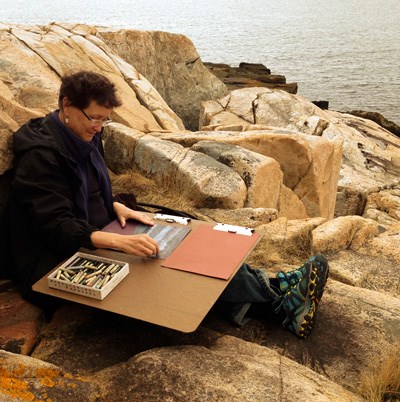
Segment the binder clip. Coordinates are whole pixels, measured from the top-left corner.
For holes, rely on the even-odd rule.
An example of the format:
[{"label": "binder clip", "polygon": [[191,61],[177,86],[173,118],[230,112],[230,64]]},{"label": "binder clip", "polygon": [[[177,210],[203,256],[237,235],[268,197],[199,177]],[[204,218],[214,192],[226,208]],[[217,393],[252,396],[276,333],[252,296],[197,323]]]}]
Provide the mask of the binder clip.
[{"label": "binder clip", "polygon": [[191,220],[191,218],[181,217],[171,215],[161,214],[157,213],[154,217],[155,220],[162,220],[171,223],[176,223],[184,225],[187,225]]},{"label": "binder clip", "polygon": [[250,236],[254,233],[255,229],[240,226],[218,223],[213,229],[215,230],[232,233]]}]

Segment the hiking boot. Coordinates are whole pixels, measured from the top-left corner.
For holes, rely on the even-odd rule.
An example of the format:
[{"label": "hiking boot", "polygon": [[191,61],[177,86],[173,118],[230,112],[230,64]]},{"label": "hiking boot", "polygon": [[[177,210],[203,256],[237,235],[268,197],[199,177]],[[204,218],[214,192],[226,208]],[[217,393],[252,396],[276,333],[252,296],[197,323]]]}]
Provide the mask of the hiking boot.
[{"label": "hiking boot", "polygon": [[325,284],[328,277],[329,267],[326,259],[322,254],[318,254],[309,259],[302,267],[289,272],[278,272],[277,276],[282,294],[279,303],[278,311],[282,306],[286,316],[282,324],[285,329],[287,329],[299,337],[304,338],[308,336],[312,330],[318,305],[323,294]]}]

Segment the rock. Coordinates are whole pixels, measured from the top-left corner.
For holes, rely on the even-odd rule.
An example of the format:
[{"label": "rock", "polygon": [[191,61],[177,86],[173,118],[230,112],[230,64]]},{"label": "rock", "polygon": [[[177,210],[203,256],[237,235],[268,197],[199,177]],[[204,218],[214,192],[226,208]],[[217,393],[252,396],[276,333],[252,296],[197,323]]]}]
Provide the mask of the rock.
[{"label": "rock", "polygon": [[116,86],[123,105],[115,110],[113,114],[114,120],[145,132],[165,130],[184,130],[183,123],[168,106],[153,86],[130,65],[114,53],[95,35],[97,31],[92,27],[84,28],[80,25],[55,23],[44,27],[35,27],[29,28],[17,25],[9,25],[0,29],[0,41],[2,45],[0,60],[0,78],[7,86],[15,98],[2,101],[8,108],[4,111],[10,116],[19,116],[16,120],[19,124],[31,117],[42,115],[57,108],[60,76],[73,71],[85,69],[105,74]]},{"label": "rock", "polygon": [[[188,149],[201,141],[209,141],[240,146],[246,150],[272,158],[278,162],[283,173],[283,184],[294,191],[295,196],[285,189],[280,200],[280,207],[288,212],[291,206],[285,207],[285,200],[293,201],[297,196],[300,202],[295,202],[291,217],[300,218],[311,216],[333,217],[338,174],[340,166],[340,147],[337,143],[317,137],[309,137],[302,134],[270,129],[268,130],[242,133],[230,132],[200,132],[190,133],[186,132],[166,133],[153,133],[158,139],[160,146],[165,141],[176,142]],[[111,170],[118,172],[132,168],[133,157],[136,164],[140,163],[139,155],[133,154],[131,149],[136,146],[141,134],[136,131],[127,130],[111,124],[105,131],[105,151],[108,156],[107,162]],[[146,168],[147,175],[155,175]],[[121,131],[121,142],[117,139]],[[164,165],[168,160],[163,160]],[[196,200],[196,205],[201,207]],[[301,207],[300,201],[305,206]]]},{"label": "rock", "polygon": [[293,83],[287,84],[284,76],[280,75],[272,75],[270,70],[261,64],[245,63],[244,62],[240,63],[239,67],[233,67],[226,64],[205,62],[204,65],[217,77],[226,85],[230,91],[241,88],[252,87],[264,87],[284,90],[294,94],[297,92],[297,84]]},{"label": "rock", "polygon": [[313,240],[312,239],[314,253],[319,252],[325,253],[328,252],[336,252],[347,249],[357,250],[367,242],[367,240],[375,236],[379,233],[378,229],[378,225],[375,221],[358,216],[348,216],[344,217],[339,217],[325,223],[314,230],[312,234]]},{"label": "rock", "polygon": [[244,208],[232,210],[218,209],[212,209],[202,208],[197,211],[200,220],[211,221],[254,228],[277,219],[278,210],[271,208]]},{"label": "rock", "polygon": [[[249,88],[233,91],[223,99],[216,101],[203,102],[203,115],[200,128],[201,130],[205,126],[217,124],[232,124],[233,122],[225,117],[223,121],[220,115],[221,111],[226,116],[230,113],[242,119],[243,123],[252,124],[259,124],[283,128],[313,135],[320,135],[329,123],[330,118],[320,109],[303,97],[289,94],[283,91],[272,90],[265,88]],[[216,103],[221,103],[218,109]]]},{"label": "rock", "polygon": [[173,142],[160,140],[150,136],[139,139],[134,152],[135,165],[142,174],[149,177],[153,177],[157,184],[168,187],[178,193],[185,195],[193,201],[194,205],[199,207],[230,208],[243,208],[247,193],[245,183],[237,173],[206,155],[185,148]]},{"label": "rock", "polygon": [[392,133],[399,137],[400,137],[400,127],[396,124],[394,122],[390,121],[387,119],[381,114],[377,112],[373,112],[358,110],[353,110],[345,113],[351,114],[355,116],[365,118],[363,119],[368,119],[373,121]]},{"label": "rock", "polygon": [[5,402],[24,401],[36,401],[43,400],[72,402],[77,401],[91,402],[98,401],[99,392],[95,384],[89,382],[88,380],[73,376],[69,373],[64,371],[58,367],[27,356],[16,355],[5,351],[0,351],[0,400]]},{"label": "rock", "polygon": [[[304,340],[294,338],[292,334],[285,330],[280,325],[271,320],[257,325],[250,323],[239,329],[222,322],[220,318],[212,321],[208,320],[207,325],[212,329],[246,339],[255,339],[263,346],[270,348],[299,363],[325,376],[331,380],[352,391],[358,393],[362,376],[367,373],[371,364],[378,365],[393,352],[396,346],[400,345],[400,305],[399,298],[377,291],[347,285],[328,278],[327,286],[319,307],[315,325],[312,335]],[[363,263],[363,256],[360,256],[359,265]]]},{"label": "rock", "polygon": [[367,189],[380,188],[398,182],[398,174],[400,167],[399,151],[400,147],[400,139],[395,136],[372,121],[354,116],[331,111],[327,111],[336,121],[328,126],[324,131],[323,136],[329,138],[335,137],[343,139],[343,162],[339,182],[339,187],[346,188],[353,193],[359,192],[365,196],[368,194]]},{"label": "rock", "polygon": [[192,146],[199,141],[207,140],[227,143],[238,146],[274,159],[278,162],[284,175],[283,184],[292,190],[304,205],[308,217],[320,216],[329,218],[333,217],[338,176],[341,160],[341,148],[339,143],[321,138],[277,129],[254,131],[240,133],[234,132],[206,132],[165,134],[161,138],[177,142],[186,147]]},{"label": "rock", "polygon": [[168,104],[183,121],[186,127],[192,130],[198,130],[199,113],[200,101],[215,99],[227,94],[227,90],[224,84],[210,73],[204,66],[192,42],[185,36],[166,32],[130,30],[111,30],[107,28],[99,28],[97,34],[112,50],[143,74],[157,90]]},{"label": "rock", "polygon": [[[378,236],[371,239],[360,249],[361,252],[365,252],[373,256],[383,256],[395,259],[399,264],[400,260],[400,252],[399,248],[400,234],[400,224],[394,225],[388,230]],[[398,267],[394,266],[393,268],[394,270],[399,269]]]},{"label": "rock", "polygon": [[400,223],[400,188],[398,186],[394,188],[383,189],[376,192],[371,192],[367,198],[363,216],[366,218],[374,219],[381,225],[387,228],[394,224]]},{"label": "rock", "polygon": [[144,133],[117,123],[111,123],[104,128],[104,142],[105,157],[107,165],[114,173],[120,174],[129,170],[134,166],[135,160],[134,151],[139,139],[147,134]]},{"label": "rock", "polygon": [[32,118],[40,117],[44,114],[39,111],[21,106],[14,98],[14,96],[6,84],[1,81],[1,75],[0,77],[0,175],[1,175],[11,168],[13,159],[12,148],[12,138],[13,132],[15,132],[21,124]]},{"label": "rock", "polygon": [[0,292],[4,292],[9,290],[13,288],[14,286],[12,281],[8,279],[0,279]]},{"label": "rock", "polygon": [[[206,130],[227,127],[246,127],[250,129],[255,125],[272,126],[321,137],[343,144],[343,160],[339,180],[339,187],[343,193],[344,200],[348,195],[354,194],[353,202],[364,197],[367,189],[378,187],[397,182],[400,169],[400,159],[399,155],[400,139],[372,121],[351,115],[321,109],[304,98],[281,91],[262,88],[249,88],[234,91],[226,97],[213,101],[203,102],[200,120],[200,128]],[[341,215],[345,213],[346,209],[340,201],[336,215]],[[355,211],[360,206],[356,203],[348,207]]]},{"label": "rock", "polygon": [[398,297],[400,289],[399,282],[398,262],[392,257],[383,254],[374,256],[368,255],[365,249],[362,254],[358,251],[354,251],[349,249],[338,253],[329,255],[330,277],[336,280],[349,285],[389,294],[394,297]]},{"label": "rock", "polygon": [[24,300],[16,289],[12,288],[0,293],[0,349],[6,350],[14,353],[29,354],[32,350],[37,341],[42,323],[42,312],[39,308]]},{"label": "rock", "polygon": [[248,124],[241,122],[237,124],[225,125],[224,124],[220,125],[216,124],[217,125],[210,125],[203,127],[202,131],[235,131],[240,132],[251,131],[270,130],[274,128],[273,127],[259,124]]},{"label": "rock", "polygon": [[[364,210],[366,202],[366,194],[362,191],[344,186],[338,186],[338,189],[336,197],[335,213],[335,217],[341,216],[354,215],[363,215]],[[368,218],[367,216],[364,217]]]},{"label": "rock", "polygon": [[290,400],[295,394],[298,401],[318,400],[323,401],[336,400],[357,401],[362,399],[309,369],[281,356],[276,352],[258,345],[242,341],[232,337],[224,336],[209,348],[201,346],[183,346],[149,350],[138,355],[125,364],[102,371],[96,375],[96,380],[104,386],[106,400],[121,400],[125,399],[149,401],[159,399],[161,395],[164,400],[185,401],[195,401],[214,400],[223,401]]},{"label": "rock", "polygon": [[284,263],[295,264],[306,259],[311,255],[312,239],[311,235],[312,231],[324,222],[325,218],[317,218],[297,220],[289,220],[286,218],[281,217],[269,223],[257,227],[263,234],[262,238],[247,260],[250,264],[261,268],[279,263]]},{"label": "rock", "polygon": [[278,204],[279,217],[285,217],[288,219],[304,219],[308,218],[307,212],[304,204],[300,200],[296,194],[289,188],[284,185],[282,185],[279,197]]},{"label": "rock", "polygon": [[245,207],[254,208],[276,208],[279,200],[281,190],[283,175],[278,162],[271,158],[262,155],[258,153],[246,150],[236,145],[225,144],[212,141],[201,141],[194,145],[191,149],[195,151],[204,153],[216,160],[228,166],[240,175],[247,188],[247,198],[245,202]]},{"label": "rock", "polygon": [[82,375],[91,375],[97,371],[125,361],[134,355],[155,345],[159,346],[163,344],[153,326],[125,317],[113,314],[97,309],[72,303],[64,303],[54,315],[50,323],[42,331],[40,341],[32,354],[32,357],[46,361],[72,373]]}]

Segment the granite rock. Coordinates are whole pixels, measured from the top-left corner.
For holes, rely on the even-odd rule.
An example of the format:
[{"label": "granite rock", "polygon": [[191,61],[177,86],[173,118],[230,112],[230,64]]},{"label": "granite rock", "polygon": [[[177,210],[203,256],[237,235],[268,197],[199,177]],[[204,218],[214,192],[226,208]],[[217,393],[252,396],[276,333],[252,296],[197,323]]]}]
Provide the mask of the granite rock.
[{"label": "granite rock", "polygon": [[187,36],[165,32],[155,31],[123,30],[111,30],[107,28],[99,28],[97,34],[112,50],[143,74],[157,90],[166,102],[183,121],[185,126],[191,130],[197,130],[198,126],[200,106],[201,101],[219,98],[228,92],[224,84],[210,73],[203,64],[193,44]]}]

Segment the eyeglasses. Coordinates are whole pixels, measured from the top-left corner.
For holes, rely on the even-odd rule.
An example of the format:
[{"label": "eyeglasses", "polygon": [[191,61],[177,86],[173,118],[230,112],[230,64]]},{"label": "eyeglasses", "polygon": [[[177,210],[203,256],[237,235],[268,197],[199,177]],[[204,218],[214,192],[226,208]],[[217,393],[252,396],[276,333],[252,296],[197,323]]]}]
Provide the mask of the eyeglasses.
[{"label": "eyeglasses", "polygon": [[112,119],[108,118],[102,119],[103,120],[98,119],[94,119],[89,117],[84,110],[79,108],[79,109],[89,121],[92,127],[96,126],[100,126],[102,127],[112,122]]}]

